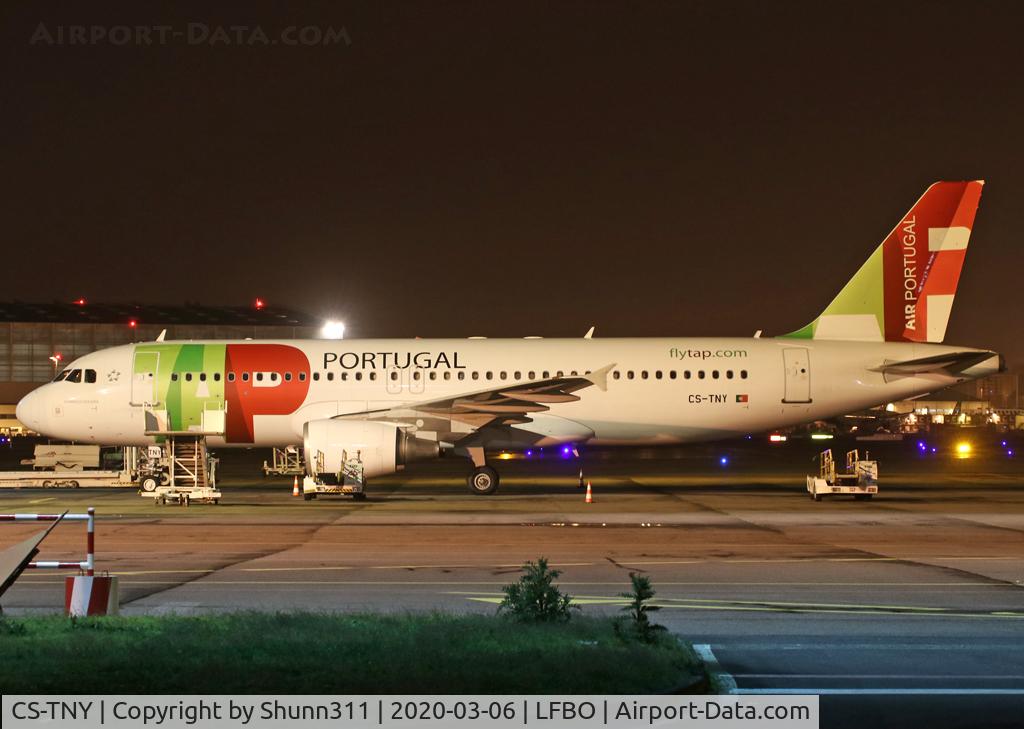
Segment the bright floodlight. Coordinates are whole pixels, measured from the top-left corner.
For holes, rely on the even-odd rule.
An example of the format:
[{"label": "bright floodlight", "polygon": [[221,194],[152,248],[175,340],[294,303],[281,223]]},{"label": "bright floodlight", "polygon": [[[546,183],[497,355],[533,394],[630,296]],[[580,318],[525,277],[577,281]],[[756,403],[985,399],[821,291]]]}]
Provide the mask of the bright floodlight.
[{"label": "bright floodlight", "polygon": [[330,320],[325,322],[321,330],[321,337],[327,339],[341,339],[344,337],[345,327],[344,323],[338,321]]}]

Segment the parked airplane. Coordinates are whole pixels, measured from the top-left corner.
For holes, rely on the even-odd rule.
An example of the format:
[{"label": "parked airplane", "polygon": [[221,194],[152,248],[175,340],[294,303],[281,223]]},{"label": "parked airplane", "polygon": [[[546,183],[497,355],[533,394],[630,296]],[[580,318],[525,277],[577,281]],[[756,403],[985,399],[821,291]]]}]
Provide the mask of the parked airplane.
[{"label": "parked airplane", "polygon": [[474,468],[467,481],[473,494],[490,494],[498,487],[499,474],[485,462],[485,448],[521,449],[568,444],[632,445],[708,441],[807,422],[924,394],[954,383],[1003,371],[1001,356],[988,350],[942,345],[983,184],[973,181],[933,183],[819,317],[800,330],[775,338],[698,338],[338,340],[155,342],[121,346],[84,355],[19,403],[16,416],[31,429],[54,438],[107,444],[147,445],[170,433],[207,432],[209,446],[304,446],[307,465],[320,456],[326,473],[340,470],[342,452],[360,453],[366,478],[394,472],[411,460],[436,456],[445,449],[471,458]]}]

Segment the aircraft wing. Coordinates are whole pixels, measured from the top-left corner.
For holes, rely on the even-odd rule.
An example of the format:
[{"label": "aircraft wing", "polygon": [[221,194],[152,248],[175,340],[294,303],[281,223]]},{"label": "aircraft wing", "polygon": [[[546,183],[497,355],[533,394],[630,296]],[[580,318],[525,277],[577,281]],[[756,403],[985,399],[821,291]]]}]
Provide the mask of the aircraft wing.
[{"label": "aircraft wing", "polygon": [[493,388],[445,397],[440,399],[406,403],[392,408],[340,415],[337,419],[359,419],[413,425],[420,431],[436,432],[439,440],[454,443],[485,427],[525,424],[532,422],[530,415],[548,411],[551,405],[579,401],[581,397],[578,392],[594,385],[603,392],[607,387],[608,373],[615,367],[615,363],[581,374],[524,382],[503,383]]}]

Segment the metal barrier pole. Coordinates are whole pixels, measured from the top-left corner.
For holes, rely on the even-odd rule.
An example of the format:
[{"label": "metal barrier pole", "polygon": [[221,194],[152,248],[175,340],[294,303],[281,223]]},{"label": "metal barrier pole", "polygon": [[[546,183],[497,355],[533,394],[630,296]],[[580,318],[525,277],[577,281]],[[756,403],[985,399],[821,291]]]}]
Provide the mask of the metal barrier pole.
[{"label": "metal barrier pole", "polygon": [[94,576],[95,552],[95,507],[88,507],[87,512],[88,516],[87,527],[87,541],[86,576]]}]

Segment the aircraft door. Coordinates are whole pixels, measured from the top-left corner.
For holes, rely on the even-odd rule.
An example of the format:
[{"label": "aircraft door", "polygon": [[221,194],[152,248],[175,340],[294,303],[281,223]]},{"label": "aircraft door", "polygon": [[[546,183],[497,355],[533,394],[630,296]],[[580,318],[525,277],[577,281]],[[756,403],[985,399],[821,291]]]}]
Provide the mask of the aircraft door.
[{"label": "aircraft door", "polygon": [[810,388],[809,350],[805,348],[785,348],[783,352],[785,376],[785,389],[782,403],[811,403]]},{"label": "aircraft door", "polygon": [[130,404],[134,406],[153,405],[157,404],[157,375],[159,371],[159,352],[142,352],[136,351],[133,360],[132,373],[131,396]]}]

